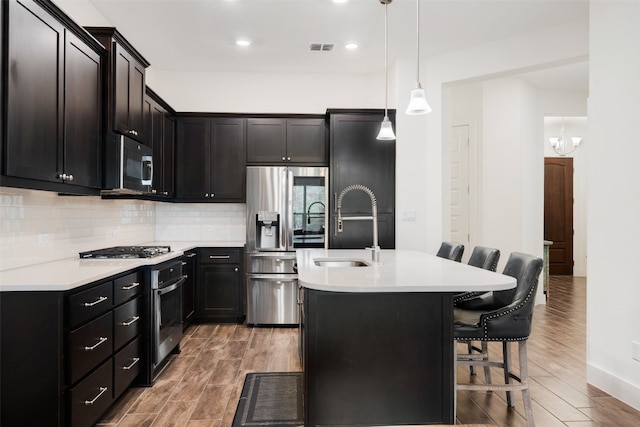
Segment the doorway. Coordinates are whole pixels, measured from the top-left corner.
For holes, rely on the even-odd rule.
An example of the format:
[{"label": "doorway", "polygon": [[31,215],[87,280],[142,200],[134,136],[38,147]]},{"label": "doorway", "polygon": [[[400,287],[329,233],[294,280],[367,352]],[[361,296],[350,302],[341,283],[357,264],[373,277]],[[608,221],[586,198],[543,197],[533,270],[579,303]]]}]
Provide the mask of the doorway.
[{"label": "doorway", "polygon": [[470,136],[469,125],[460,125],[451,127],[451,169],[450,174],[451,178],[450,201],[450,218],[451,224],[450,241],[463,244],[467,249],[470,244],[470,191],[469,172],[470,168],[469,155],[470,148],[469,145]]},{"label": "doorway", "polygon": [[573,206],[574,202],[573,191],[573,157],[545,157],[544,162],[544,239],[553,242],[549,249],[549,275],[573,275],[574,262],[573,245],[574,230],[573,223]]}]

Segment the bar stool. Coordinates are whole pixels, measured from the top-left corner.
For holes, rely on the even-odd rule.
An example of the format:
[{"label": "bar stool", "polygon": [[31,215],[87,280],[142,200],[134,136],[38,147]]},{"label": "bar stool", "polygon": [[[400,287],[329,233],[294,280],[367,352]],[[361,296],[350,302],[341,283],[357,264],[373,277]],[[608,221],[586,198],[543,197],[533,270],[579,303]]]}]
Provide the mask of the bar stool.
[{"label": "bar stool", "polygon": [[449,242],[442,242],[441,246],[436,254],[436,256],[458,262],[461,262],[464,250],[464,245],[460,244],[456,244]]},{"label": "bar stool", "polygon": [[[473,266],[495,272],[500,258],[500,252],[498,249],[481,246],[475,246],[467,264]],[[485,293],[487,292],[464,292],[454,296],[454,306],[457,306],[460,302]]]},{"label": "bar stool", "polygon": [[[517,279],[517,284],[510,302],[496,309],[480,310],[454,308],[454,339],[458,342],[478,341],[483,342],[502,342],[503,358],[502,362],[491,361],[483,355],[470,354],[461,354],[457,356],[457,364],[471,366],[499,367],[503,369],[505,384],[482,384],[460,383],[456,385],[457,390],[506,391],[508,405],[514,407],[513,391],[522,390],[527,427],[534,427],[534,422],[528,380],[526,343],[531,331],[534,302],[538,281],[543,265],[543,259],[514,251],[509,257],[503,273]],[[510,343],[515,341],[519,344],[518,348],[520,371],[518,376],[512,372],[510,348]],[[484,298],[485,294],[475,298]],[[511,383],[514,378],[518,383]]]},{"label": "bar stool", "polygon": [[[467,264],[480,268],[495,272],[500,258],[500,252],[498,249],[481,246],[475,246]],[[465,292],[455,295],[453,301],[455,307],[462,305],[464,306],[464,301],[486,293],[485,291],[479,292]],[[488,359],[488,346],[486,342],[481,342],[481,348],[475,347],[472,341],[468,341],[468,354],[471,354],[475,351],[485,355]],[[489,366],[484,368],[485,380],[487,383],[491,383],[490,370]],[[470,374],[475,376],[475,367],[470,365]]]}]

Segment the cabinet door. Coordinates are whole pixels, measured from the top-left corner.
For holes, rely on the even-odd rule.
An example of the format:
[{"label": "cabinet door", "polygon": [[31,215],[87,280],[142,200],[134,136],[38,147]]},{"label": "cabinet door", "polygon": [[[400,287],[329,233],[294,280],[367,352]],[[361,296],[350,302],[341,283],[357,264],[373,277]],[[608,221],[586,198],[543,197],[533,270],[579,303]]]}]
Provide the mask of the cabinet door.
[{"label": "cabinet door", "polygon": [[114,91],[114,127],[117,132],[127,135],[141,142],[145,142],[143,110],[144,110],[144,95],[145,91],[144,80],[144,67],[135,60],[122,46],[115,44],[115,63],[114,70],[115,74]]},{"label": "cabinet door", "polygon": [[200,266],[198,273],[197,304],[197,317],[201,320],[239,320],[242,316],[242,294],[241,290],[242,282],[242,274],[238,265],[227,264],[229,265],[208,265]]},{"label": "cabinet door", "polygon": [[196,257],[197,253],[194,251],[185,253],[183,260],[183,272],[187,277],[182,287],[183,297],[183,305],[182,316],[183,328],[186,328],[191,322],[195,313],[195,285],[197,280],[196,275]]},{"label": "cabinet door", "polygon": [[[149,124],[144,128],[149,130],[147,134],[149,144],[153,150],[153,158],[154,164],[152,189],[157,194],[162,194],[163,188],[163,149],[164,117],[165,111],[158,103],[148,98],[144,102],[149,106],[145,107],[145,114],[148,118]],[[150,109],[147,114],[146,108]]]},{"label": "cabinet door", "polygon": [[178,134],[176,148],[176,198],[191,199],[203,199],[208,197],[210,181],[209,175],[210,169],[209,143],[210,138],[209,118],[179,118],[178,123]]},{"label": "cabinet door", "polygon": [[256,164],[276,164],[286,162],[286,120],[278,118],[249,118],[247,121],[247,163]]},{"label": "cabinet door", "polygon": [[102,98],[101,93],[101,60],[99,55],[68,31],[65,52],[65,103],[64,173],[74,178],[68,181],[73,184],[96,188],[101,188],[101,159],[100,150]]},{"label": "cabinet door", "polygon": [[174,174],[175,144],[176,122],[175,118],[167,113],[163,118],[163,123],[164,125],[161,168],[162,176],[162,189],[163,195],[169,196],[173,196],[174,192]]},{"label": "cabinet door", "polygon": [[40,7],[31,1],[19,2],[13,1],[9,3],[8,30],[8,57],[6,163],[5,175],[49,181],[56,181],[62,165],[63,115],[64,30],[63,26]]},{"label": "cabinet door", "polygon": [[[352,184],[361,184],[372,190],[376,197],[379,216],[379,242],[387,242],[382,248],[393,248],[395,244],[394,218],[395,208],[395,141],[378,141],[376,137],[383,117],[383,113],[368,113],[366,114],[332,114],[330,120],[330,131],[331,145],[330,165],[332,173],[330,175],[331,199],[331,213],[336,211],[335,201],[343,189]],[[342,211],[343,215],[371,215],[371,200],[367,194],[358,190],[347,193],[343,198]],[[371,244],[370,234],[364,230],[372,225],[367,221],[360,224],[351,221],[344,224],[345,231],[338,234],[334,232],[330,233],[330,247],[349,248],[349,244],[339,244],[337,240],[348,233],[347,229],[357,227],[367,234],[367,246]],[[388,223],[384,228],[380,225],[383,215],[388,215]],[[362,248],[360,240],[354,248]],[[336,227],[333,220],[330,228]]]},{"label": "cabinet door", "polygon": [[298,163],[328,165],[325,125],[325,119],[287,119],[287,145],[287,161],[293,163]]},{"label": "cabinet door", "polygon": [[129,75],[130,76],[129,89],[129,127],[136,132],[134,138],[141,142],[146,143],[148,137],[144,131],[144,119],[143,112],[144,108],[145,86],[145,68],[141,64],[134,60],[130,62],[131,68]]},{"label": "cabinet door", "polygon": [[216,118],[211,120],[211,146],[210,150],[211,160],[211,181],[210,185],[211,195],[215,200],[233,201],[244,202],[246,186],[245,159],[246,148],[245,143],[245,119],[237,118]]}]

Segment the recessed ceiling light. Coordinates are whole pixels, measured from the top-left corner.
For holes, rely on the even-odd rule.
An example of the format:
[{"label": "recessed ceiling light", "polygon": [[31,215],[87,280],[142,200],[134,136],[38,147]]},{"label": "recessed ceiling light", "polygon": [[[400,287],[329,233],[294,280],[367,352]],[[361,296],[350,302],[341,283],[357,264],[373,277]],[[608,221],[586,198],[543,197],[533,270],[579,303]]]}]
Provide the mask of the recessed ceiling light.
[{"label": "recessed ceiling light", "polygon": [[334,3],[345,3],[349,0],[333,0]]},{"label": "recessed ceiling light", "polygon": [[346,43],[345,46],[346,49],[353,50],[358,48],[358,44],[357,43],[349,42],[350,43]]},{"label": "recessed ceiling light", "polygon": [[246,39],[240,39],[236,41],[236,44],[239,46],[247,46],[251,45],[251,41]]}]

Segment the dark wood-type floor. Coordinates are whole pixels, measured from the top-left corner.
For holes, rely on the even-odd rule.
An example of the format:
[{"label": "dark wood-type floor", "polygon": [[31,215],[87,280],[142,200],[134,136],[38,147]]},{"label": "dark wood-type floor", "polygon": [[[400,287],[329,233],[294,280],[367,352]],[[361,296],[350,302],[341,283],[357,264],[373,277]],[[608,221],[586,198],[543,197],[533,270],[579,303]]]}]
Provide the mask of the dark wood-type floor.
[{"label": "dark wood-type floor", "polygon": [[[297,328],[248,328],[242,325],[220,325],[204,324],[189,327],[181,344],[182,352],[174,356],[152,388],[131,388],[101,421],[100,426],[137,427],[154,426],[199,427],[231,427],[245,375],[249,372],[296,371],[301,370],[297,352]],[[551,277],[547,305],[536,305],[534,317],[534,329],[528,343],[529,360],[534,416],[537,427],[571,426],[576,427],[598,426],[633,427],[640,425],[640,412],[586,383],[585,353],[586,301],[585,279],[561,276]],[[492,424],[502,427],[514,427],[525,426],[521,394],[517,393],[516,410],[506,407],[504,393],[465,392],[459,391],[457,397],[457,424]],[[468,368],[457,368],[459,380],[469,380]],[[500,372],[493,372],[494,381],[501,378]],[[483,376],[481,371],[474,379],[482,382]],[[512,346],[513,355],[517,355],[517,346]]]}]

